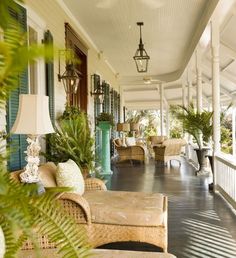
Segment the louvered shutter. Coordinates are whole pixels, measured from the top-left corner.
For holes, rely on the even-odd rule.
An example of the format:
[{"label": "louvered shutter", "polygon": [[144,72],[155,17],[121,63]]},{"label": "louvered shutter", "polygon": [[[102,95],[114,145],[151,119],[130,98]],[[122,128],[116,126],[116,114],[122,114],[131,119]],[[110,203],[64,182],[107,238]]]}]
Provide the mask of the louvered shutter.
[{"label": "louvered shutter", "polygon": [[[46,81],[46,95],[49,96],[49,107],[50,117],[53,124],[54,126],[55,122],[55,108],[54,89],[54,66],[53,57],[51,61],[47,61],[45,65]],[[50,31],[48,29],[44,34],[44,41],[45,45],[53,45],[53,37]]]},{"label": "louvered shutter", "polygon": [[[96,123],[95,126],[96,129],[95,134],[95,153],[97,160],[100,160],[101,150],[101,134],[100,130],[96,127]],[[94,112],[95,124],[96,122],[96,118],[101,112],[101,105],[98,98],[94,97]],[[92,80],[94,92],[98,87],[99,84],[100,86],[100,76],[96,74],[95,73],[92,77]]]},{"label": "louvered shutter", "polygon": [[[26,135],[19,135],[13,134],[8,141],[8,145],[10,152],[8,163],[8,169],[11,171],[18,170],[22,168],[26,165],[25,156],[26,156],[25,152],[27,148]],[[7,126],[7,132],[9,133],[15,121],[17,115],[19,104],[19,94],[24,94],[28,93],[28,73],[27,69],[23,73],[19,75],[18,88],[14,90],[11,94],[7,103],[6,112],[7,118],[6,116]],[[15,10],[9,8],[10,15],[17,20],[21,27],[23,31],[27,31],[27,20],[26,9],[19,5],[17,13]],[[30,123],[30,117],[29,120]]]}]

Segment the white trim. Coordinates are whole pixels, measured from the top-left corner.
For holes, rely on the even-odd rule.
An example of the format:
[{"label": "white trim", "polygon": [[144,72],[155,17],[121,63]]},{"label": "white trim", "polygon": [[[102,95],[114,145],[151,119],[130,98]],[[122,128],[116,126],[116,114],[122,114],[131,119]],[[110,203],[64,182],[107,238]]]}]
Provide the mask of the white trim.
[{"label": "white trim", "polygon": [[[25,7],[27,11],[27,31],[29,26],[30,27],[34,29],[37,33],[37,42],[39,45],[41,44],[43,39],[44,39],[44,33],[46,29],[46,22],[39,16],[30,8],[27,6],[25,6]],[[45,75],[46,75],[45,70],[45,63],[44,58],[40,58],[38,59],[37,60],[37,84],[36,93],[45,95],[46,94]],[[30,82],[30,72],[29,74],[29,84]],[[29,86],[29,93],[30,91],[30,84]]]}]

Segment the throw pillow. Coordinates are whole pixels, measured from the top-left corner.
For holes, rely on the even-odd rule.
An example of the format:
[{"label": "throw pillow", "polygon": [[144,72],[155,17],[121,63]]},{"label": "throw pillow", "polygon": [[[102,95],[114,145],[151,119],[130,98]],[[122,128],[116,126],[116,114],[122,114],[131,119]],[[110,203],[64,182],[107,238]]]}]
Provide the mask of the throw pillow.
[{"label": "throw pillow", "polygon": [[56,172],[57,168],[55,164],[52,162],[47,162],[47,163],[40,166],[39,169],[39,176],[40,180],[42,183],[44,187],[55,187],[57,186],[56,181]]},{"label": "throw pillow", "polygon": [[58,163],[56,177],[57,185],[63,187],[69,187],[73,189],[69,192],[71,192],[83,195],[85,187],[85,185],[83,177],[79,167],[78,166],[73,160],[70,159],[66,162],[62,163]]},{"label": "throw pillow", "polygon": [[134,137],[126,137],[126,145],[129,146],[135,146],[136,145],[136,141]]}]

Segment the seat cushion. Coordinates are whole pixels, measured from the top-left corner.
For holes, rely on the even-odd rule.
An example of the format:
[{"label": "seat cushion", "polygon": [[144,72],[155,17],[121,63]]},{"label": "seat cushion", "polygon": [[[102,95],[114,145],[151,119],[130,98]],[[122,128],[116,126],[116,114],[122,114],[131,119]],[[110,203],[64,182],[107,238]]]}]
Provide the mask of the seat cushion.
[{"label": "seat cushion", "polygon": [[83,177],[79,167],[78,166],[73,160],[70,159],[66,162],[62,163],[58,163],[57,171],[56,173],[56,177],[57,185],[63,187],[69,187],[73,189],[69,192],[76,193],[81,195],[84,193],[85,185]]},{"label": "seat cushion", "polygon": [[90,192],[86,192],[83,196],[88,202],[90,206],[92,215],[92,219],[94,223],[111,224],[121,225],[146,226],[158,226],[163,224],[164,219],[165,215],[163,211],[164,203],[164,195],[156,193],[151,194],[138,192],[109,191],[92,191]]}]

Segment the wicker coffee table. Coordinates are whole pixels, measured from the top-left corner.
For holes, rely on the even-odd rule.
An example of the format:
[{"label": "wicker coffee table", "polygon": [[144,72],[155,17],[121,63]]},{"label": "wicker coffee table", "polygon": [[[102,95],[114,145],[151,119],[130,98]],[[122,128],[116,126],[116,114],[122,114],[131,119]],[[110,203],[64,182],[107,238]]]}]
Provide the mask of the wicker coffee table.
[{"label": "wicker coffee table", "polygon": [[[92,257],[95,258],[140,258],[176,258],[174,255],[166,253],[150,252],[133,251],[109,250],[108,250],[97,249],[92,251],[93,253]],[[52,249],[42,250],[41,257],[44,258],[60,258],[61,256],[55,254],[55,250]],[[20,251],[20,252],[17,257],[20,258],[35,258],[34,252],[31,250],[23,250],[25,251]]]}]

